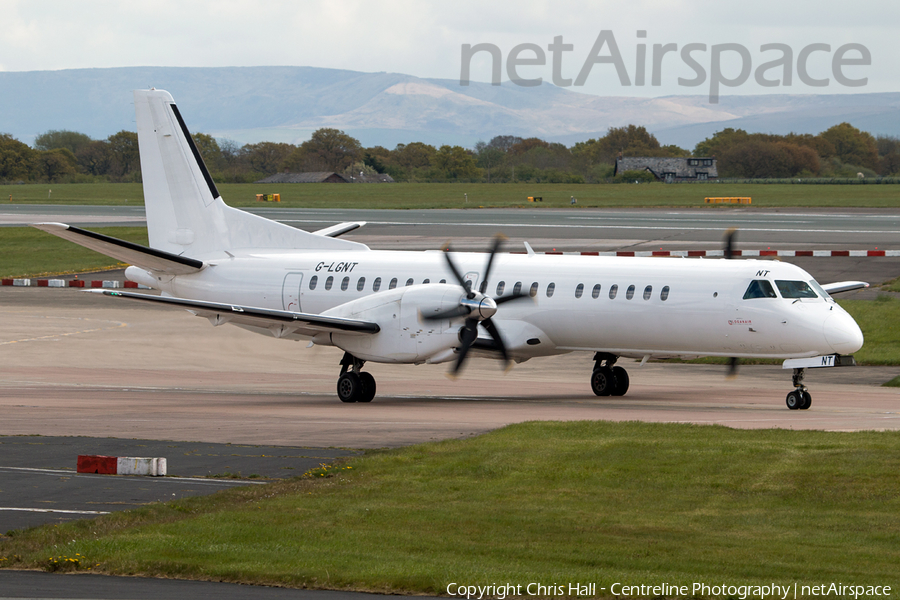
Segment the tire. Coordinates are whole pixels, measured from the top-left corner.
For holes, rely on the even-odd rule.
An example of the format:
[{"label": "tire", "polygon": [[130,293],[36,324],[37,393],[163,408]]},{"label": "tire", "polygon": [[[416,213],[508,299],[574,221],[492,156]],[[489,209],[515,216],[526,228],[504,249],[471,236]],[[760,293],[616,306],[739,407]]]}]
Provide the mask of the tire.
[{"label": "tire", "polygon": [[362,394],[362,383],[359,376],[352,371],[348,371],[340,376],[337,383],[337,395],[342,402],[349,403],[358,402]]},{"label": "tire", "polygon": [[612,371],[615,381],[615,385],[611,393],[612,396],[624,396],[628,390],[630,381],[626,370],[619,366],[612,367]]},{"label": "tire", "polygon": [[802,393],[802,404],[799,408],[802,410],[806,410],[810,408],[812,400],[810,393],[807,390]]},{"label": "tire", "polygon": [[616,386],[615,376],[612,369],[608,367],[601,367],[594,370],[590,380],[592,391],[598,396],[607,396],[611,395]]},{"label": "tire", "polygon": [[361,394],[357,401],[367,403],[372,401],[376,394],[376,383],[374,378],[369,372],[360,372],[359,376],[362,386]]},{"label": "tire", "polygon": [[787,407],[791,410],[797,410],[801,408],[803,404],[803,399],[802,392],[795,390],[796,391],[789,392],[786,397],[786,403]]}]

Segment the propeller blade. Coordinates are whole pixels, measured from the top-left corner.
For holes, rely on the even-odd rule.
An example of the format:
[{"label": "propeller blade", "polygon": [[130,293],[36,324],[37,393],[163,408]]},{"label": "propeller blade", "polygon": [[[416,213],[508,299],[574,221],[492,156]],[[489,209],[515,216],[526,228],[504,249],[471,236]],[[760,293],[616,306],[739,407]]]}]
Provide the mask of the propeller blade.
[{"label": "propeller blade", "polygon": [[738,367],[739,363],[739,359],[735,357],[730,357],[728,365],[727,378],[733,378],[737,377]]},{"label": "propeller blade", "polygon": [[494,299],[495,303],[499,306],[508,302],[527,298],[530,299],[532,298],[530,294],[526,292],[524,293],[520,292],[520,293],[507,296],[502,296]]},{"label": "propeller blade", "polygon": [[504,367],[508,367],[510,360],[506,348],[506,346],[499,331],[492,321],[492,319],[486,319],[481,322],[499,348],[504,360]]},{"label": "propeller blade", "polygon": [[422,313],[422,318],[429,321],[451,319],[471,314],[471,309],[467,306],[459,305],[441,312],[430,314]]},{"label": "propeller blade", "polygon": [[455,378],[458,374],[472,345],[477,338],[477,325],[478,321],[474,319],[467,319],[463,327],[460,331],[460,338],[461,344],[456,362],[452,370],[450,375]]},{"label": "propeller blade", "polygon": [[724,257],[727,259],[732,259],[734,256],[734,243],[736,238],[737,230],[736,228],[731,228],[726,231],[725,238]]},{"label": "propeller blade", "polygon": [[498,234],[494,239],[494,241],[482,278],[482,282],[480,290],[484,294],[486,289],[494,259],[500,248],[503,242],[506,238],[502,234]]},{"label": "propeller blade", "polygon": [[465,289],[467,293],[467,297],[470,299],[474,298],[474,293],[468,286],[466,281],[457,268],[452,259],[450,254],[452,251],[449,244],[447,244],[444,249],[444,255],[447,263],[461,287]]}]

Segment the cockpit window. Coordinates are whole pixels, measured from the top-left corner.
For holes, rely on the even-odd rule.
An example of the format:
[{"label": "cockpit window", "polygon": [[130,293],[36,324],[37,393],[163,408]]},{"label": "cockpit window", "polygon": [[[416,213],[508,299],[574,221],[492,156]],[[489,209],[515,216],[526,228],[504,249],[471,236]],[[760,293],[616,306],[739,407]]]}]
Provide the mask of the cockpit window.
[{"label": "cockpit window", "polygon": [[816,298],[818,297],[814,290],[806,282],[802,281],[776,280],[776,285],[782,296],[787,299],[800,298]]},{"label": "cockpit window", "polygon": [[753,280],[749,286],[742,299],[767,298],[778,298],[771,284],[768,280]]},{"label": "cockpit window", "polygon": [[809,283],[812,288],[822,297],[827,300],[831,300],[833,303],[833,300],[829,294],[824,290],[818,282],[814,280],[810,280]]}]

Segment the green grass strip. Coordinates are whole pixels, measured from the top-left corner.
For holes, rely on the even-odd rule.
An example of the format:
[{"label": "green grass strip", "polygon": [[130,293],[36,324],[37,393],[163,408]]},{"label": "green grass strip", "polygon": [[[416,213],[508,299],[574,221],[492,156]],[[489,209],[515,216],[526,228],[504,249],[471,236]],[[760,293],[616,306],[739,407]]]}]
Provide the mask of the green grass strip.
[{"label": "green grass strip", "polygon": [[[217,184],[225,202],[236,207],[261,206],[366,209],[413,209],[493,207],[564,208],[605,207],[609,208],[670,207],[706,207],[713,211],[734,208],[728,205],[705,205],[704,197],[751,196],[753,206],[741,209],[788,207],[843,207],[900,208],[900,185],[797,185],[781,184],[759,185],[735,184],[563,184],[529,183],[492,184],[478,183],[397,183],[390,184]],[[143,199],[141,183],[101,184],[35,184],[3,186],[0,190],[0,201],[27,204],[142,205]],[[256,202],[256,194],[280,193],[281,204]],[[544,198],[542,202],[527,202],[528,196]],[[577,207],[569,205],[572,195],[578,200]]]},{"label": "green grass strip", "polygon": [[[37,277],[57,274],[88,272],[126,266],[113,259],[48,233],[29,227],[0,227],[0,277],[6,278],[25,277]],[[144,245],[148,245],[148,235],[145,227],[91,227],[92,231]]]},{"label": "green grass strip", "polygon": [[868,585],[900,585],[900,432],[845,433],[779,430],[735,430],[717,426],[594,422],[517,424],[480,437],[372,453],[303,480],[255,486],[60,526],[45,526],[0,540],[0,555],[13,567],[50,568],[56,556],[76,557],[101,572],[357,590],[444,594],[448,584],[598,582],[598,588],[615,582],[689,584],[696,582],[743,584],[839,582]]}]

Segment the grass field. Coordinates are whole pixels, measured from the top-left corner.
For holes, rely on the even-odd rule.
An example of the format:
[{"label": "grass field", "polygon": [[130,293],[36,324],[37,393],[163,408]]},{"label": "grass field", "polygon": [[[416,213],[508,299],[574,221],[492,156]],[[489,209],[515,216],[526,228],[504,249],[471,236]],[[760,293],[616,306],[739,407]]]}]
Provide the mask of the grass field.
[{"label": "grass field", "polygon": [[[575,196],[579,207],[692,207],[707,206],[711,210],[723,210],[723,205],[704,205],[704,198],[710,196],[751,196],[755,207],[871,207],[900,208],[900,185],[799,185],[777,184],[558,184],[400,184],[285,184],[281,185],[223,184],[218,186],[225,201],[232,206],[258,206],[255,194],[280,193],[283,207],[409,209],[497,207],[570,207],[570,197]],[[30,184],[0,188],[0,199],[8,202],[11,194],[13,203],[37,203],[123,205],[143,202],[141,184]],[[527,203],[527,196],[544,197],[541,203]]]},{"label": "grass field", "polygon": [[[37,277],[45,275],[94,271],[116,267],[120,264],[115,260],[42,231],[29,227],[1,227],[0,232],[0,277]],[[145,227],[106,227],[92,229],[104,234],[144,245],[148,245],[148,235]]]},{"label": "grass field", "polygon": [[480,437],[372,453],[303,479],[225,492],[211,497],[193,498],[79,522],[19,532],[0,541],[0,564],[19,567],[59,569],[60,557],[74,557],[80,565],[101,572],[387,592],[442,594],[450,584],[598,582],[598,588],[615,582],[688,584],[695,582],[741,584],[842,582],[846,584],[900,585],[900,432],[845,433],[779,430],[735,430],[722,427],[669,424],[587,422],[561,423],[544,422],[515,425]]}]

